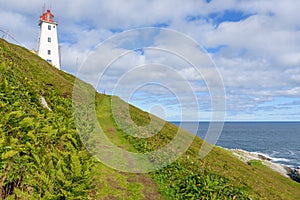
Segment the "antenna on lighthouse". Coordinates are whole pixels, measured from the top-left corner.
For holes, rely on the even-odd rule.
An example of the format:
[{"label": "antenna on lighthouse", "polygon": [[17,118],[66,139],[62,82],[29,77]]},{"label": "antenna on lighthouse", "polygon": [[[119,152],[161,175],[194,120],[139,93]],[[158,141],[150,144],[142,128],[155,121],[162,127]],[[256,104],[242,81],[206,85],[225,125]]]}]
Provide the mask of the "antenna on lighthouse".
[{"label": "antenna on lighthouse", "polygon": [[42,13],[45,13],[46,9],[46,7],[45,2],[42,8]]}]

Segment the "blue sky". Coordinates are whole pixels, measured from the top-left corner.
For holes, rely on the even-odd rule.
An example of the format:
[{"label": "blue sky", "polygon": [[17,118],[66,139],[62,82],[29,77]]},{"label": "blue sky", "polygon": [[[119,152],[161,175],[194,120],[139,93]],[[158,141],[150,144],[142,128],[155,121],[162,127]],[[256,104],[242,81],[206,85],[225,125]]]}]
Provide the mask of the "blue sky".
[{"label": "blue sky", "polygon": [[[36,49],[39,31],[38,22],[44,2],[51,9],[59,25],[58,31],[62,57],[62,69],[75,75],[79,68],[100,45],[109,38],[131,29],[149,27],[166,28],[177,31],[196,42],[207,51],[222,79],[224,85],[226,105],[226,121],[300,121],[300,25],[298,8],[300,7],[300,1],[294,0],[281,1],[277,0],[224,0],[220,1],[192,0],[181,1],[173,0],[145,0],[127,1],[113,0],[109,1],[93,0],[61,1],[57,0],[47,1],[34,0],[22,1],[13,0],[9,1],[0,0],[0,30],[10,34],[22,45],[29,49]],[[147,34],[143,33],[133,41],[127,41],[126,46],[105,46],[107,51],[116,56],[130,45],[143,47],[141,51],[134,51],[122,57],[111,66],[98,89],[109,94],[113,92],[116,81],[134,67],[147,65],[155,63],[171,66],[184,77],[186,82],[190,83],[198,99],[201,120],[209,120],[211,115],[211,99],[202,78],[189,68],[187,64],[180,58],[158,50],[154,51],[148,48],[159,46],[168,42],[169,47],[178,43],[172,38],[157,36],[158,33]],[[133,93],[130,102],[150,112],[153,107],[161,106],[157,114],[169,120],[180,120],[180,107],[177,96],[171,93],[172,86],[179,88],[181,84],[175,80],[168,79],[166,75],[162,74],[169,88],[164,88],[145,86]],[[91,82],[98,80],[96,68],[92,66],[82,78]],[[147,74],[134,74],[142,79],[149,80],[152,71]],[[101,63],[101,55],[94,58],[95,63]],[[13,39],[8,38],[9,41],[16,43]],[[155,74],[156,78],[159,74],[159,70]],[[0,31],[0,37],[5,35]],[[188,96],[184,101],[189,101]]]}]

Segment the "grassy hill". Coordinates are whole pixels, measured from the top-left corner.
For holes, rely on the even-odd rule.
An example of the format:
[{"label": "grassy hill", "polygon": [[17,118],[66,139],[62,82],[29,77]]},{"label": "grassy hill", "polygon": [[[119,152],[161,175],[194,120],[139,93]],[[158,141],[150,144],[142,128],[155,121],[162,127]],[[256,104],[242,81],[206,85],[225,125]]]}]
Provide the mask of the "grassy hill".
[{"label": "grassy hill", "polygon": [[[232,153],[219,147],[214,147],[210,154],[203,159],[198,158],[198,152],[203,142],[200,138],[196,138],[188,150],[175,162],[157,171],[148,173],[126,173],[107,167],[89,154],[79,136],[78,129],[74,122],[74,114],[72,110],[72,93],[76,77],[56,69],[34,54],[21,47],[10,44],[0,38],[0,198],[5,199],[294,199],[300,199],[300,184],[286,178],[262,165],[248,165],[235,158]],[[132,152],[150,152],[158,149],[168,144],[174,137],[179,128],[167,122],[159,133],[149,138],[139,138],[126,134],[117,124],[112,114],[111,105],[111,100],[115,99],[121,108],[128,105],[116,97],[95,93],[95,107],[99,124],[106,135],[115,145]],[[153,116],[130,105],[130,117],[140,126],[148,125]],[[93,88],[85,83],[81,82],[82,91],[95,92]],[[41,103],[42,96],[46,100],[51,110],[44,107]],[[124,117],[124,124],[131,125]],[[187,138],[192,136],[188,133],[184,133]],[[157,122],[163,122],[156,118]]]}]

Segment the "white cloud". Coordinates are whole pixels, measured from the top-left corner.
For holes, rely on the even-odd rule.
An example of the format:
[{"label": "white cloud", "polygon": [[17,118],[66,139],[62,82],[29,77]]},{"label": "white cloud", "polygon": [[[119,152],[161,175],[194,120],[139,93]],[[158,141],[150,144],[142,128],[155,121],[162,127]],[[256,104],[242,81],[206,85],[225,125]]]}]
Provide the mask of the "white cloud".
[{"label": "white cloud", "polygon": [[[276,110],[280,98],[287,98],[286,102],[300,97],[299,85],[300,81],[300,25],[298,8],[300,7],[300,1],[294,0],[254,0],[250,1],[228,0],[207,2],[196,0],[177,1],[167,0],[145,0],[124,2],[119,0],[104,1],[94,0],[63,1],[55,0],[46,2],[46,9],[50,5],[57,21],[62,54],[62,69],[75,74],[79,67],[96,47],[100,43],[112,36],[117,32],[132,28],[139,28],[156,25],[165,26],[181,32],[207,48],[217,48],[216,52],[210,53],[222,76],[226,88],[228,107],[234,113],[229,113],[230,119],[238,119],[239,116],[254,120],[258,109],[262,109],[265,104],[270,104],[264,116],[280,117],[280,111]],[[119,76],[135,66],[141,66],[145,64],[158,63],[168,65],[177,70],[181,76],[190,81],[196,93],[207,91],[206,86],[201,83],[199,74],[179,56],[178,52],[185,58],[202,64],[201,71],[207,79],[213,80],[216,75],[206,68],[206,60],[197,53],[199,47],[187,48],[192,45],[177,42],[178,38],[150,32],[143,38],[137,38],[133,46],[146,46],[156,45],[156,47],[172,49],[174,54],[153,49],[145,50],[143,55],[139,52],[133,52],[121,58],[112,66],[105,84],[98,86],[102,89],[112,88]],[[36,0],[20,1],[14,0],[8,1],[0,0],[0,29],[9,32],[20,43],[30,49],[37,47],[38,33],[38,21],[42,11],[43,2]],[[102,61],[119,56],[127,50],[123,48],[133,41],[126,41],[126,37],[114,44],[105,47],[104,51],[96,56],[90,68],[82,73],[84,79],[94,83],[100,78],[96,71],[108,64]],[[210,15],[214,14],[221,18],[225,11],[237,11],[250,16],[234,22],[223,19],[219,22]],[[160,76],[169,80],[174,77],[159,73],[148,71],[147,76]],[[180,88],[180,82],[173,81],[174,86]],[[142,77],[146,75],[137,73],[135,76]],[[187,20],[189,16],[193,20]],[[153,43],[149,43],[152,37]],[[221,45],[225,46],[218,50]],[[150,38],[148,42],[145,38]]]}]

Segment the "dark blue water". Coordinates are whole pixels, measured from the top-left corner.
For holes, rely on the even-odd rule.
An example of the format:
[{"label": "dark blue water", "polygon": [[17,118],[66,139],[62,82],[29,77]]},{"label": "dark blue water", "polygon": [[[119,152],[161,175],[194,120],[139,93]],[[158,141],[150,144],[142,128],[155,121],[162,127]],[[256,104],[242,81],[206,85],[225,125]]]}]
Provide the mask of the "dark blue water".
[{"label": "dark blue water", "polygon": [[[227,148],[232,149],[242,149],[250,152],[254,152],[258,153],[263,154],[271,158],[273,162],[280,163],[288,166],[293,168],[299,166],[300,166],[300,122],[226,122],[223,129],[220,137],[218,140],[216,145]],[[206,133],[209,123],[207,122],[200,122],[197,134],[200,138],[205,138]],[[184,122],[185,127],[189,132],[188,127],[194,126],[196,122]],[[173,122],[176,126],[180,124],[179,122]]]}]

